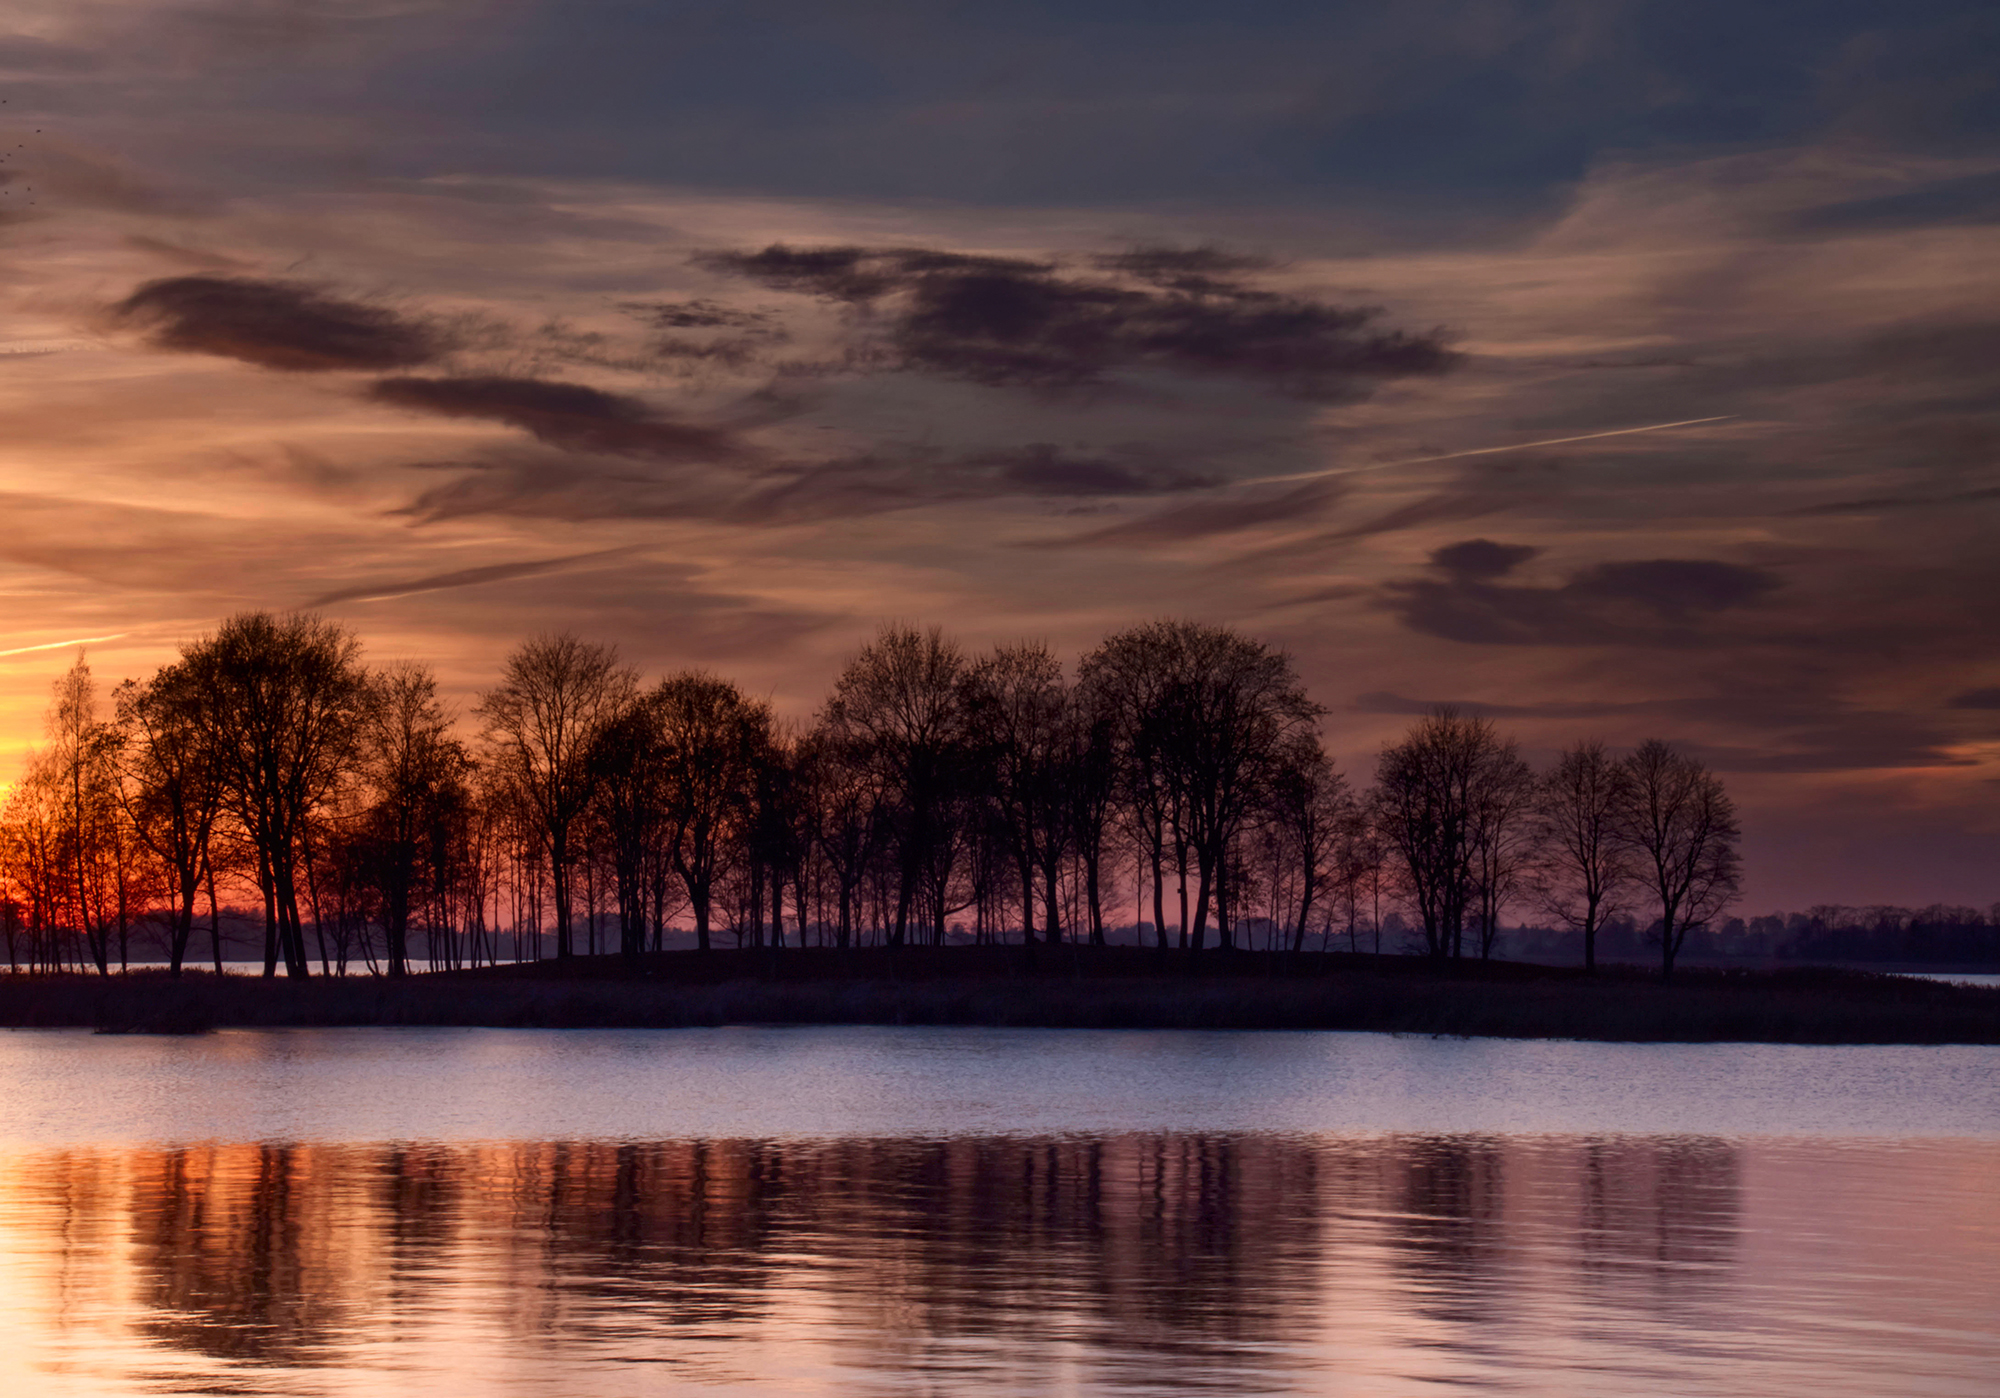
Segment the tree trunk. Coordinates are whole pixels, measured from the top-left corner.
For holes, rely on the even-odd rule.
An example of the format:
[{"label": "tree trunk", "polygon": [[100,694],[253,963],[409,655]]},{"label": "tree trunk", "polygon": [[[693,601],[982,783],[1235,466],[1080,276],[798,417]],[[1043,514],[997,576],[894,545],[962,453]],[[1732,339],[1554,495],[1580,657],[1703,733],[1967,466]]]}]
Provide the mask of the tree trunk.
[{"label": "tree trunk", "polygon": [[1165,951],[1169,945],[1164,918],[1164,868],[1163,853],[1156,841],[1151,851],[1153,894],[1153,905],[1156,928],[1156,942],[1159,949]]},{"label": "tree trunk", "polygon": [[1032,859],[1025,846],[1017,846],[1016,851],[1017,870],[1020,884],[1020,903],[1022,915],[1024,945],[1033,945],[1037,939],[1034,924],[1035,897]]},{"label": "tree trunk", "polygon": [[697,884],[689,884],[690,901],[694,904],[698,949],[705,952],[711,949],[710,927],[712,891],[705,880]]},{"label": "tree trunk", "polygon": [[1059,880],[1054,860],[1046,862],[1043,872],[1045,917],[1045,939],[1051,946],[1062,942],[1062,922],[1059,909]]},{"label": "tree trunk", "polygon": [[557,927],[557,959],[567,959],[573,955],[572,924],[572,894],[568,866],[568,850],[566,832],[552,836],[550,850],[550,872],[555,904]]},{"label": "tree trunk", "polygon": [[259,850],[260,887],[264,897],[265,915],[265,939],[263,977],[275,978],[279,951],[279,932],[275,892],[272,884],[273,876],[267,852]]},{"label": "tree trunk", "polygon": [[1106,945],[1106,940],[1100,882],[1102,856],[1100,851],[1093,851],[1083,855],[1083,868],[1086,892],[1086,901],[1090,924],[1090,944],[1096,946]]},{"label": "tree trunk", "polygon": [[[1195,905],[1191,929],[1191,951],[1198,955],[1204,948],[1207,917],[1211,898],[1214,874],[1202,852],[1197,850],[1197,873],[1200,883]],[[1185,905],[1185,874],[1183,874],[1182,897]],[[1184,945],[1189,939],[1184,935]]]}]

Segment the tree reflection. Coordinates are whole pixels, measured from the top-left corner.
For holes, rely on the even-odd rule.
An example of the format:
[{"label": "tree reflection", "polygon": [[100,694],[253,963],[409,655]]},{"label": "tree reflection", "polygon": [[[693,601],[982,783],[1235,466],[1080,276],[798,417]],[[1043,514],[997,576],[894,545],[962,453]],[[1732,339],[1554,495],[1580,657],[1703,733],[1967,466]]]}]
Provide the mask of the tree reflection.
[{"label": "tree reflection", "polygon": [[140,1157],[132,1178],[130,1217],[144,1308],[137,1321],[141,1329],[160,1343],[235,1363],[306,1365],[325,1362],[366,1303],[357,1279],[366,1275],[346,1253],[336,1198],[330,1197],[310,1151],[294,1146],[271,1144],[178,1149]]},{"label": "tree reflection", "polygon": [[1495,1274],[1502,1264],[1499,1247],[1503,1210],[1503,1144],[1494,1138],[1452,1136],[1420,1139],[1406,1143],[1396,1171],[1400,1207],[1395,1214],[1397,1255],[1402,1267],[1416,1284],[1418,1311],[1441,1320],[1472,1322],[1482,1320],[1502,1289],[1495,1285]]},{"label": "tree reflection", "polygon": [[1655,1297],[1690,1302],[1713,1290],[1725,1269],[1734,1262],[1740,1210],[1740,1147],[1718,1138],[1688,1137],[1657,1139],[1594,1139],[1581,1145],[1581,1212],[1576,1242],[1579,1266],[1598,1286],[1612,1288],[1643,1282],[1649,1306]]},{"label": "tree reflection", "polygon": [[[1448,1330],[1433,1340],[1462,1353],[1505,1339],[1527,1291],[1554,1284],[1636,1312],[1703,1302],[1736,1266],[1739,1148],[1713,1139],[1342,1138],[1160,1133],[1111,1136],[622,1141],[353,1146],[243,1145],[68,1154],[53,1162],[43,1208],[63,1249],[65,1291],[106,1287],[135,1298],[134,1327],[157,1346],[241,1370],[340,1363],[359,1345],[418,1334],[490,1333],[562,1360],[666,1361],[761,1352],[740,1342],[810,1341],[847,1372],[910,1376],[938,1388],[975,1374],[1033,1387],[1096,1379],[1144,1388],[1267,1386],[1338,1331],[1353,1345],[1396,1316]],[[104,1239],[129,1229],[129,1283],[112,1284]]]}]

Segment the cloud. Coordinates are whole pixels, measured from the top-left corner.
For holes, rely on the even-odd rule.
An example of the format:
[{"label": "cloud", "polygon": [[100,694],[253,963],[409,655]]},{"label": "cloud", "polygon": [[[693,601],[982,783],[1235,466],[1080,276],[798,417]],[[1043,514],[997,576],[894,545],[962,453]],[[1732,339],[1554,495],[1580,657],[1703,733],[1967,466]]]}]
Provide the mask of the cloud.
[{"label": "cloud", "polygon": [[712,365],[733,370],[746,369],[771,348],[787,343],[792,336],[771,312],[726,306],[708,299],[662,302],[633,301],[620,303],[619,310],[657,330],[666,331],[651,347],[653,356],[689,369]]},{"label": "cloud", "polygon": [[446,346],[436,329],[404,319],[388,309],[338,297],[301,284],[250,278],[196,275],[161,279],[143,284],[114,309],[124,317],[150,325],[149,341],[157,348],[230,357],[270,369],[297,372],[398,369],[423,365],[439,357]]},{"label": "cloud", "polygon": [[1563,590],[1577,595],[1637,604],[1666,617],[1682,618],[1696,612],[1712,612],[1751,603],[1779,586],[1779,579],[1768,571],[1712,560],[1659,559],[1598,564],[1573,578]]},{"label": "cloud", "polygon": [[1485,580],[1501,577],[1543,552],[1534,546],[1501,544],[1485,539],[1475,539],[1437,549],[1429,557],[1433,565],[1461,578]]},{"label": "cloud", "polygon": [[1932,182],[1891,194],[1841,200],[1802,210],[1792,218],[1792,226],[1804,232],[1839,233],[1895,231],[1958,224],[1982,225],[2000,222],[2000,170]]},{"label": "cloud", "polygon": [[1441,331],[1414,333],[1379,327],[1380,307],[1332,305],[1298,294],[1264,290],[1244,278],[1263,264],[1213,249],[1142,248],[1096,260],[1097,275],[1072,274],[1052,260],[974,255],[927,248],[793,247],[776,243],[754,252],[717,251],[698,255],[697,263],[714,271],[852,307],[853,362],[859,367],[892,369],[990,385],[1062,389],[1104,384],[1117,375],[1148,371],[1255,382],[1272,391],[1305,400],[1330,401],[1353,397],[1364,380],[1442,373],[1456,362]]},{"label": "cloud", "polygon": [[[1384,600],[1410,630],[1468,644],[1570,646],[1632,644],[1652,646],[1684,646],[1699,643],[1706,635],[1705,623],[1717,614],[1756,603],[1781,584],[1769,571],[1715,560],[1659,559],[1602,563],[1583,569],[1558,586],[1502,585],[1481,574],[1451,567],[1461,556],[1446,548],[1433,558],[1448,575],[1442,579],[1413,579],[1388,583]],[[1494,555],[1483,549],[1472,556],[1492,563]]]},{"label": "cloud", "polygon": [[[1535,724],[1560,743],[1572,742],[1581,734],[1608,734],[1625,745],[1660,735],[1721,772],[1814,773],[1964,767],[1975,763],[1952,748],[1951,734],[1905,712],[1854,705],[1837,694],[1831,684],[1763,684],[1727,675],[1706,674],[1696,677],[1710,692],[1636,700],[1589,699],[1510,703],[1470,699],[1424,700],[1385,690],[1356,695],[1352,708],[1363,713],[1416,717],[1448,705],[1470,716]],[[1739,741],[1709,741],[1702,736],[1720,731]]]},{"label": "cloud", "polygon": [[1356,695],[1351,706],[1356,712],[1400,716],[1423,716],[1447,706],[1473,718],[1562,719],[1595,718],[1641,710],[1645,705],[1604,701],[1590,701],[1512,704],[1462,699],[1417,699],[1388,690],[1375,690]]},{"label": "cloud", "polygon": [[421,465],[466,473],[446,484],[430,488],[397,513],[430,521],[486,514],[577,520],[620,518],[704,519],[743,524],[777,524],[870,517],[904,510],[1015,497],[1066,499],[1168,495],[1206,488],[1210,481],[1153,453],[1133,451],[1078,454],[1045,443],[954,457],[934,450],[892,448],[813,461],[758,461],[730,474],[638,470],[578,436],[568,440],[543,439],[572,450],[559,455],[513,450],[490,451],[470,458]]},{"label": "cloud", "polygon": [[628,555],[635,551],[629,547],[588,551],[556,558],[495,564],[410,578],[352,585],[321,594],[304,604],[309,608],[319,608],[352,601],[379,600],[415,594],[482,585],[550,573],[570,568],[578,564]]},{"label": "cloud", "polygon": [[1311,481],[1285,491],[1260,490],[1231,499],[1211,498],[1194,501],[1055,542],[1057,547],[1070,548],[1107,544],[1144,545],[1181,543],[1273,524],[1296,523],[1310,518],[1345,496],[1350,487],[1338,478]]},{"label": "cloud", "polygon": [[2000,499],[2000,487],[1983,487],[1950,493],[1929,495],[1879,496],[1831,502],[1801,508],[1790,513],[1795,517],[1808,518],[1817,516],[1870,515],[1893,511],[1947,507],[1955,505],[1983,503]]},{"label": "cloud", "polygon": [[445,417],[485,419],[517,428],[550,445],[580,451],[644,457],[676,462],[736,460],[749,454],[743,444],[723,429],[671,420],[640,400],[577,384],[525,377],[475,376],[471,377],[403,377],[378,380],[368,392],[375,402]]},{"label": "cloud", "polygon": [[986,453],[968,459],[970,465],[991,470],[1002,487],[1037,496],[1124,496],[1166,494],[1204,488],[1214,483],[1211,478],[1172,465],[1120,459],[1110,455],[1067,452],[1051,444],[1033,443],[1017,450]]},{"label": "cloud", "polygon": [[1115,254],[1101,255],[1093,259],[1096,266],[1165,288],[1189,294],[1227,293],[1244,273],[1268,270],[1272,264],[1269,259],[1235,253],[1210,245],[1186,247],[1140,245]]},{"label": "cloud", "polygon": [[2000,710],[2000,687],[1983,687],[1962,692],[1952,697],[1948,702],[1948,707],[1955,709],[1985,711]]}]

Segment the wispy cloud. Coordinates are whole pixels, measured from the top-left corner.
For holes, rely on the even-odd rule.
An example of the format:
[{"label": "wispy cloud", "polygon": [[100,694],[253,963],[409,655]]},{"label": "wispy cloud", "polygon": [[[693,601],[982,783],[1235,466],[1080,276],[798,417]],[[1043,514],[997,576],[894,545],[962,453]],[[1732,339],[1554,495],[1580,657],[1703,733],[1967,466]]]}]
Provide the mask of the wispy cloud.
[{"label": "wispy cloud", "polygon": [[304,604],[310,608],[326,607],[345,602],[388,600],[417,594],[485,585],[548,574],[588,564],[628,557],[639,551],[637,546],[589,551],[555,558],[484,565],[412,578],[388,579],[353,584],[321,594]]}]

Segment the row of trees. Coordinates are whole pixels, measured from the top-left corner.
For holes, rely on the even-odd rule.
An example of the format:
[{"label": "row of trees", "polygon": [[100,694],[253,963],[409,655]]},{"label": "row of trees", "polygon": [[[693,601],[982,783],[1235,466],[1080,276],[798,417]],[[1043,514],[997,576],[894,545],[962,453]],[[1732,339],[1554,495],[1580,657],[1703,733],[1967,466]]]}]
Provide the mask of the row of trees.
[{"label": "row of trees", "polygon": [[1382,925],[1384,904],[1410,912],[1432,957],[1491,956],[1504,910],[1534,905],[1576,928],[1593,967],[1598,928],[1643,901],[1660,915],[1663,973],[1692,929],[1717,916],[1736,892],[1736,821],[1717,778],[1659,741],[1622,758],[1586,742],[1538,776],[1489,722],[1440,709],[1381,754],[1372,791],[1355,792],[1320,746],[1317,706],[1284,654],[1228,628],[1161,620],[1111,635],[1069,672],[1047,647],[1027,642],[972,656],[935,629],[889,626],[849,662],[810,724],[789,725],[730,681],[692,670],[647,685],[608,648],[560,634],[522,644],[475,708],[468,738],[423,666],[365,667],[354,635],[319,616],[246,613],[184,647],[179,661],[117,688],[106,714],[83,659],[56,686],[47,742],[11,795],[0,836],[9,956],[35,969],[124,963],[135,926],[160,922],[176,974],[191,951],[205,902],[211,953],[220,969],[222,893],[262,901],[265,974],[365,966],[403,975],[417,936],[434,966],[539,955],[548,931],[558,958],[597,949],[598,910],[615,905],[619,951],[636,956],[684,925],[705,950],[719,931],[745,945],[943,942],[954,925],[982,940],[1105,941],[1109,905],[1129,890],[1159,947],[1237,946],[1247,925],[1284,947]]}]

